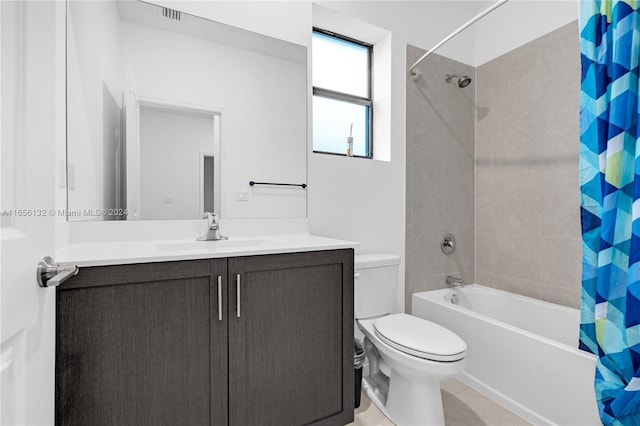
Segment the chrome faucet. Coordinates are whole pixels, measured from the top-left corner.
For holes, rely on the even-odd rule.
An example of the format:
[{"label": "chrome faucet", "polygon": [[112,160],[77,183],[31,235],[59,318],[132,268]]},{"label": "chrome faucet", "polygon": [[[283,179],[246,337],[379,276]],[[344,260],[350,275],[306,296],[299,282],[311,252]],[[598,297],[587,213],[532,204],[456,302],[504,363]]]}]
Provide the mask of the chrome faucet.
[{"label": "chrome faucet", "polygon": [[464,282],[462,278],[459,278],[452,276],[447,275],[446,280],[446,284],[452,287],[458,288],[463,287],[465,283]]},{"label": "chrome faucet", "polygon": [[208,223],[207,231],[205,234],[197,238],[197,241],[211,241],[228,240],[228,236],[221,235],[218,220],[216,213],[212,212],[205,212],[202,219],[207,219],[207,225]]}]

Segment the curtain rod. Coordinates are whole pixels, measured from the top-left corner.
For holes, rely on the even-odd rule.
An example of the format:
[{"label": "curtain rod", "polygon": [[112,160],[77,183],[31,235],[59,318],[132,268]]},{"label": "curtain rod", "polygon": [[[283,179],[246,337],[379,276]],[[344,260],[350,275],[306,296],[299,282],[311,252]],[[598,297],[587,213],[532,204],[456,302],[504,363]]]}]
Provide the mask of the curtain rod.
[{"label": "curtain rod", "polygon": [[510,0],[498,0],[488,8],[472,18],[457,29],[427,52],[421,57],[410,67],[409,71],[411,75],[415,78],[417,78],[418,74],[417,66],[428,56],[431,54],[452,38],[483,17],[504,4]]}]

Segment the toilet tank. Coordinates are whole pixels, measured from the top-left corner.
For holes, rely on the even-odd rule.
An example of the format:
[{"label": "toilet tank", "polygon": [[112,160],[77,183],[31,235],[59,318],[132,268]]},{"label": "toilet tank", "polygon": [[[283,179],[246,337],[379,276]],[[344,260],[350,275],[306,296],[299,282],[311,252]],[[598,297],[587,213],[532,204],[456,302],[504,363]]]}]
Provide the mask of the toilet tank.
[{"label": "toilet tank", "polygon": [[390,313],[395,301],[400,257],[392,254],[367,254],[365,255],[356,255],[354,261],[354,268],[355,272],[354,283],[354,313],[356,319],[373,317]]}]

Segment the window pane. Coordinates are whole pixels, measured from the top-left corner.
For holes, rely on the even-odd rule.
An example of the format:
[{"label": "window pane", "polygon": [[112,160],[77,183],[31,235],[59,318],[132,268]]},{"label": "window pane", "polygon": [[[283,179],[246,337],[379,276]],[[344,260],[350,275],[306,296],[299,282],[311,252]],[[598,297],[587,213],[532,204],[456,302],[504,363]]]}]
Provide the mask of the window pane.
[{"label": "window pane", "polygon": [[369,117],[369,107],[317,96],[313,96],[313,150],[317,151],[346,154],[347,148],[347,139],[352,123],[354,128],[352,133],[354,149],[354,155],[368,157],[368,141],[369,131],[368,127]]},{"label": "window pane", "polygon": [[313,72],[313,86],[367,98],[369,97],[369,51],[367,47],[333,37],[320,33],[314,32],[312,50]]}]

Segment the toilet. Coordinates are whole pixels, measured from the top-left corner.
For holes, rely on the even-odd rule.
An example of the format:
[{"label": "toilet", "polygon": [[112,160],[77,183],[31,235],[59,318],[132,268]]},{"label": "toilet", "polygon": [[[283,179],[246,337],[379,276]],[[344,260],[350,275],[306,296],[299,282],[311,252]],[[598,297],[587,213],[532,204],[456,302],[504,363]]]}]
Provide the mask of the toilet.
[{"label": "toilet", "polygon": [[369,371],[363,379],[362,389],[372,402],[391,420],[398,425],[444,425],[444,417],[439,383],[463,371],[465,366],[466,343],[453,332],[435,323],[403,313],[390,314],[396,295],[397,277],[400,257],[388,254],[355,255],[355,268],[354,293],[356,329],[361,331],[364,337],[365,352],[369,363]]}]

